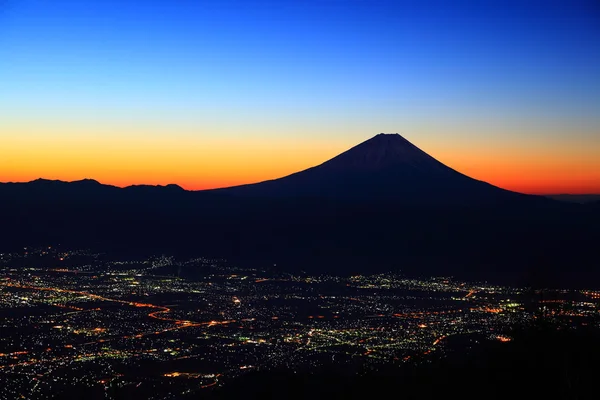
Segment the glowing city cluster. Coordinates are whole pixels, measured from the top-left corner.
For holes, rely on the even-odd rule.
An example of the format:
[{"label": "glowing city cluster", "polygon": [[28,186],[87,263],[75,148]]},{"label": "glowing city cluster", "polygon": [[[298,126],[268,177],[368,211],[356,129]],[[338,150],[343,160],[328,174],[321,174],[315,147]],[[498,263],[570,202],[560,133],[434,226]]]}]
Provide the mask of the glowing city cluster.
[{"label": "glowing city cluster", "polygon": [[275,268],[251,269],[232,266],[223,260],[199,258],[182,260],[165,256],[135,259],[86,251],[68,251],[45,247],[0,255],[0,393],[0,399],[33,398],[50,398],[57,393],[113,398],[132,392],[152,400],[196,394],[229,383],[246,372],[282,368],[311,368],[333,363],[354,363],[366,370],[376,370],[383,365],[425,362],[458,350],[462,351],[482,340],[511,341],[510,330],[516,326],[530,323],[542,315],[571,328],[583,324],[598,324],[600,295],[591,291],[552,291],[494,286],[490,284],[458,282],[450,278],[431,278],[411,279],[398,274],[339,277],[282,273]]}]

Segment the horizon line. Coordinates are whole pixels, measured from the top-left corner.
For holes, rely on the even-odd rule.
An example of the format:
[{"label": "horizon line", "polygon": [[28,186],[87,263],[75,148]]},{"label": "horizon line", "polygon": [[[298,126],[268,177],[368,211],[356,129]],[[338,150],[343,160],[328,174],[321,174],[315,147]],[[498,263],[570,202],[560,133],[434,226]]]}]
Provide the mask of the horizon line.
[{"label": "horizon line", "polygon": [[[176,186],[187,192],[200,192],[233,187],[260,183],[265,181],[242,183],[230,186],[223,186],[200,189],[189,189],[177,183],[157,184],[136,183],[127,185],[122,185],[109,183],[105,183],[93,178],[86,178],[71,180],[53,179],[40,177],[35,179],[24,181],[1,181],[0,185],[9,184],[29,184],[38,181],[58,182],[70,184],[88,181],[90,182],[94,182],[102,186],[114,187],[120,189],[124,189],[132,187],[141,186],[164,188]],[[503,188],[502,189],[528,195],[543,196],[600,196],[600,193],[591,193],[587,192],[583,193],[570,193],[558,192],[542,193],[524,192]]]}]

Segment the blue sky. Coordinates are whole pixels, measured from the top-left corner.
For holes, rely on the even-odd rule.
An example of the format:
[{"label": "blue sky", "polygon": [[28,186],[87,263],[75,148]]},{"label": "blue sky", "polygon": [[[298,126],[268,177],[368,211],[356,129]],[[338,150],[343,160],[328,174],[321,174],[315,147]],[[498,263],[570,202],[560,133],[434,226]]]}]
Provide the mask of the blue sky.
[{"label": "blue sky", "polygon": [[[0,11],[0,118],[0,135],[53,135],[63,126],[104,124],[111,128],[95,131],[95,135],[145,138],[149,135],[195,137],[198,141],[211,140],[212,135],[260,142],[285,137],[321,146],[324,139],[346,147],[382,131],[404,132],[411,140],[447,154],[448,161],[469,150],[455,146],[482,146],[489,151],[495,146],[540,148],[547,155],[566,145],[572,157],[588,154],[591,148],[600,149],[600,7],[592,1],[386,1],[382,0],[220,1],[124,1],[2,0]],[[164,129],[144,129],[149,124]]]}]

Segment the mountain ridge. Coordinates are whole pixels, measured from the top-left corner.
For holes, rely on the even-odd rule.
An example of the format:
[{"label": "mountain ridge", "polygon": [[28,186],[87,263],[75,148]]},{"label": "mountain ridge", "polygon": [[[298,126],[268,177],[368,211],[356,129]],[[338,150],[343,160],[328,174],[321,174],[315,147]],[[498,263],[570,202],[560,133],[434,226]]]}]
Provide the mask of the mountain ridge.
[{"label": "mountain ridge", "polygon": [[[239,195],[226,190],[187,191],[176,186],[138,186],[120,188],[84,180],[73,183],[58,183],[41,180],[33,183],[0,184],[0,249],[59,243],[73,247],[95,248],[101,251],[129,251],[179,253],[229,258],[232,262],[261,266],[277,264],[281,270],[339,274],[364,274],[399,270],[410,276],[453,276],[469,280],[488,280],[528,285],[532,279],[552,285],[600,283],[595,261],[597,243],[600,239],[600,207],[571,204],[507,191],[462,175],[414,149],[398,137],[376,137],[377,141],[393,140],[392,147],[370,142],[355,153],[338,158],[332,168],[313,167],[311,174],[300,171],[300,181],[287,181],[283,195]],[[296,182],[315,191],[296,197],[293,190]],[[410,157],[397,157],[407,151]]]},{"label": "mountain ridge", "polygon": [[[102,183],[92,178],[87,178],[71,181],[56,179],[49,179],[41,177],[27,182],[18,182],[12,181],[0,182],[0,185],[85,185],[89,187],[100,186],[121,189],[165,189],[189,192],[214,192],[238,194],[239,189],[247,188],[279,181],[321,168],[332,170],[363,170],[380,171],[390,166],[401,164],[416,170],[423,169],[424,164],[430,170],[460,176],[469,180],[510,193],[528,197],[547,198],[558,201],[566,201],[574,203],[589,203],[600,199],[600,194],[553,194],[539,195],[521,193],[513,190],[498,187],[485,181],[470,177],[440,162],[433,157],[416,146],[398,133],[380,133],[319,164],[281,177],[262,181],[231,186],[196,190],[188,190],[175,183],[163,184],[134,184],[123,186]],[[361,157],[355,157],[358,149],[367,149],[361,152]],[[381,142],[392,143],[392,146],[381,146]]]},{"label": "mountain ridge", "polygon": [[495,204],[499,202],[514,201],[527,198],[543,202],[540,196],[528,195],[500,188],[483,181],[477,180],[463,174],[440,162],[397,133],[391,134],[381,133],[318,165],[280,178],[254,183],[210,190],[216,192],[237,196],[268,197],[319,197],[370,200],[377,198],[391,200],[401,204],[426,204],[430,206],[451,203],[458,205],[481,204]]}]

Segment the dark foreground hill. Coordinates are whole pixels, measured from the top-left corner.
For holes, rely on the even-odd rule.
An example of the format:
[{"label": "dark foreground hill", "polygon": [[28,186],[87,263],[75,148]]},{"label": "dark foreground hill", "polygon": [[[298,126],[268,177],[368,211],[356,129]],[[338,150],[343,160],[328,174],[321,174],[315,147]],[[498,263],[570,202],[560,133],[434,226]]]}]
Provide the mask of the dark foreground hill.
[{"label": "dark foreground hill", "polygon": [[557,195],[547,195],[546,197],[556,200],[568,202],[584,204],[595,203],[600,203],[600,194],[588,194],[580,195],[562,194]]},{"label": "dark foreground hill", "polygon": [[216,391],[209,396],[210,400],[249,399],[329,400],[380,399],[454,399],[468,397],[495,399],[523,398],[552,400],[593,398],[596,394],[595,375],[600,358],[600,346],[598,342],[598,332],[552,331],[527,331],[517,335],[510,343],[482,342],[470,351],[461,350],[460,354],[417,366],[394,366],[360,374],[355,371],[334,366],[296,372],[282,370],[278,371],[249,374]]},{"label": "dark foreground hill", "polygon": [[[398,136],[380,135],[309,172],[261,184],[216,191],[190,192],[173,185],[163,187],[137,186],[120,189],[89,180],[68,183],[44,180],[15,184],[0,184],[0,248],[8,249],[32,245],[59,244],[120,252],[163,252],[225,257],[233,261],[298,271],[350,274],[400,270],[410,275],[452,275],[466,279],[487,279],[518,284],[600,286],[597,247],[600,237],[600,209],[592,205],[571,204],[510,192],[467,177],[439,163]],[[298,184],[288,179],[301,179]]]}]

